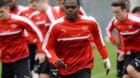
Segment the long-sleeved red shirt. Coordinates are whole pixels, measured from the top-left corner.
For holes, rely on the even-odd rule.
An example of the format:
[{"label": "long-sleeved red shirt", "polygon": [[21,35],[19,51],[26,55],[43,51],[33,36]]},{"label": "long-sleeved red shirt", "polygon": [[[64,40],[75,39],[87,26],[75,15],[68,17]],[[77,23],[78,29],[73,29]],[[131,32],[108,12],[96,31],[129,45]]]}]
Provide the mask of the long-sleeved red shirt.
[{"label": "long-sleeved red shirt", "polygon": [[41,33],[37,27],[29,20],[23,17],[11,14],[10,14],[8,19],[6,20],[0,20],[0,50],[1,54],[0,59],[3,63],[9,63],[14,62],[27,57],[29,56],[28,48],[27,47],[27,43],[23,33],[24,29],[26,29],[32,32],[35,36],[38,41],[37,42],[38,48],[38,52],[43,52],[41,47],[42,45],[43,38]]},{"label": "long-sleeved red shirt", "polygon": [[111,41],[115,41],[115,37],[114,39],[112,32],[111,34],[112,30],[113,28],[114,30],[114,28],[118,30],[120,32],[123,49],[125,51],[130,51],[135,52],[140,51],[140,44],[139,46],[140,40],[140,18],[132,14],[129,14],[128,12],[127,18],[123,21],[122,22],[117,20],[115,17],[110,23],[109,29],[108,30],[110,33],[108,33],[109,37],[110,37]]},{"label": "long-sleeved red shirt", "polygon": [[31,19],[36,25],[40,30],[42,32],[43,38],[44,38],[49,28],[50,24],[58,18],[56,11],[52,8],[54,7],[48,6],[47,10],[45,11],[40,11],[42,12],[38,11],[34,11],[29,17],[29,19]]},{"label": "long-sleeved red shirt", "polygon": [[82,69],[89,68],[91,69],[93,65],[93,57],[92,48],[90,44],[90,40],[89,39],[91,35],[93,36],[95,43],[102,57],[102,59],[104,59],[108,58],[107,50],[106,49],[105,45],[101,36],[101,32],[99,26],[95,20],[94,18],[85,16],[78,16],[78,19],[73,22],[68,20],[64,17],[61,18],[55,21],[50,27],[43,44],[43,48],[47,55],[50,61],[55,65],[56,61],[61,58],[63,58],[65,63],[67,64],[67,68],[58,68],[60,73],[60,74],[65,75],[71,74],[76,72]]},{"label": "long-sleeved red shirt", "polygon": [[[122,53],[124,53],[122,43],[121,36],[119,31],[117,31],[117,36],[119,37],[115,37],[114,34],[114,32],[113,32],[115,29],[115,27],[113,27],[112,22],[114,22],[115,17],[113,17],[109,23],[109,24],[106,29],[107,37],[112,44],[119,44],[115,46],[117,46],[117,52]],[[118,41],[118,42],[117,43],[117,41]]]},{"label": "long-sleeved red shirt", "polygon": [[[20,11],[19,15],[22,16],[29,18],[30,17],[32,13],[36,11],[34,8],[27,6],[29,7],[25,7],[27,8],[25,9],[21,11]],[[25,36],[27,40],[28,44],[32,44],[34,40],[34,38],[30,32],[26,30],[24,30]]]}]

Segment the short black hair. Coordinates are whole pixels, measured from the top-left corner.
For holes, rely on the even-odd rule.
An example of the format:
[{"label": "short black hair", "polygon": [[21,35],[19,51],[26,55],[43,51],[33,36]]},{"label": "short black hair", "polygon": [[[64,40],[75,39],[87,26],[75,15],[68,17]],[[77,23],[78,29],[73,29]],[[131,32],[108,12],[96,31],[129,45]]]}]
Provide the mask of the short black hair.
[{"label": "short black hair", "polygon": [[8,6],[7,2],[5,1],[7,0],[0,0],[0,7],[7,6]]},{"label": "short black hair", "polygon": [[140,6],[137,6],[132,9],[132,13],[135,13],[140,12]]},{"label": "short black hair", "polygon": [[125,9],[127,9],[126,3],[124,1],[118,0],[113,2],[112,2],[111,6],[114,7],[120,6],[122,10]]},{"label": "short black hair", "polygon": [[[78,6],[80,6],[80,2],[81,1],[77,0]],[[64,1],[63,5],[66,1],[68,0],[64,0]]]}]

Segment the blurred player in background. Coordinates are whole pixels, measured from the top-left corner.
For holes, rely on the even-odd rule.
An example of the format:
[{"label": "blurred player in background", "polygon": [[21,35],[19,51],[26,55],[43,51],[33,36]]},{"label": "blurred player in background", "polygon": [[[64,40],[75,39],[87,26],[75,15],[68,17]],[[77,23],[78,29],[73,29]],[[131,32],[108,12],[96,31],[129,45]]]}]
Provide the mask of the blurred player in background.
[{"label": "blurred player in background", "polygon": [[[121,42],[122,42],[121,46],[122,44],[122,49],[124,53],[120,54],[119,53],[118,59],[125,59],[123,70],[123,77],[121,78],[139,78],[140,76],[140,61],[139,63],[140,55],[140,44],[139,46],[140,40],[139,41],[140,34],[140,30],[139,32],[140,24],[140,18],[139,18],[136,16],[130,13],[128,13],[128,10],[126,5],[124,1],[114,1],[114,3],[113,1],[111,5],[112,7],[112,12],[113,12],[115,17],[114,17],[110,23],[110,26],[113,30],[113,28],[117,29],[117,30],[120,34]],[[128,56],[125,58],[123,57]]]},{"label": "blurred player in background", "polygon": [[[117,36],[113,36],[115,35],[113,31],[115,30],[115,28],[110,26],[113,26],[109,24],[111,24],[110,22],[106,29],[107,35],[108,38],[111,43],[117,46],[117,77],[120,78],[122,77],[123,66],[124,64],[125,58],[121,59],[118,59],[118,56],[125,53],[123,51],[122,48],[122,44],[120,36],[120,32],[118,30],[117,32]],[[129,0],[117,0],[120,1],[124,1],[124,2],[126,5],[127,10],[129,13],[130,9],[130,4]],[[113,19],[114,19],[114,18],[113,17]],[[112,23],[112,20],[111,21]]]},{"label": "blurred player in background", "polygon": [[[35,23],[42,33],[43,37],[44,38],[46,34],[51,23],[56,20],[57,17],[58,19],[57,14],[54,8],[52,7],[48,4],[48,0],[33,0],[36,1],[38,5],[37,6],[37,11],[33,12],[29,17],[29,19],[30,19]],[[55,76],[50,78],[58,78],[57,71],[52,72],[52,70],[56,70],[58,69],[54,69],[53,65],[50,64],[47,58],[46,57],[46,61],[42,64],[40,66],[37,72],[39,74],[39,78],[49,78],[50,74],[52,77],[52,74],[55,73],[54,75]]]},{"label": "blurred player in background", "polygon": [[44,57],[45,57],[43,50],[42,52],[41,44],[43,40],[42,34],[41,33],[35,25],[29,20],[23,17],[9,13],[9,8],[7,2],[3,0],[0,0],[0,37],[0,49],[1,53],[0,60],[2,63],[2,78],[25,78],[29,77],[29,64],[28,60],[29,54],[25,37],[24,36],[24,29],[26,29],[34,33],[36,40],[37,38],[38,52],[35,58],[37,61],[38,59],[40,64],[41,63],[44,61]]}]

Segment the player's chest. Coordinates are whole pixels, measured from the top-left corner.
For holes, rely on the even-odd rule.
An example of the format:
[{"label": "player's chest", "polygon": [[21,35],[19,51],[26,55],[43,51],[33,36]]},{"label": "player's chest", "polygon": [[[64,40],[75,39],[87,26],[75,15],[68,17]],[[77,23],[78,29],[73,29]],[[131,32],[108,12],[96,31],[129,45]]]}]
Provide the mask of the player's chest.
[{"label": "player's chest", "polygon": [[90,29],[88,25],[80,24],[79,25],[77,24],[75,25],[63,25],[59,28],[60,36],[63,37],[76,37],[85,36],[90,34]]},{"label": "player's chest", "polygon": [[21,27],[23,27],[18,24],[14,23],[8,23],[4,22],[6,23],[0,23],[0,32],[9,32],[18,31],[22,29]]},{"label": "player's chest", "polygon": [[37,15],[32,18],[32,19],[36,25],[41,26],[49,26],[50,25],[50,21],[48,17],[44,14],[39,14],[41,15]]},{"label": "player's chest", "polygon": [[118,24],[120,23],[116,24],[115,26],[119,31],[124,32],[134,31],[138,29],[138,26],[136,26],[133,24],[126,23],[122,24]]}]

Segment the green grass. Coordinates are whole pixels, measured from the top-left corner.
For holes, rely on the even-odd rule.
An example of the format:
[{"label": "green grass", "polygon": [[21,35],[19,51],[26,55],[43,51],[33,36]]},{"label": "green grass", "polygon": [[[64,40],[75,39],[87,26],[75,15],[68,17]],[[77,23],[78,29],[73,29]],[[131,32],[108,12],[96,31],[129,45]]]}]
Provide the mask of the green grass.
[{"label": "green grass", "polygon": [[[117,55],[116,50],[115,46],[114,46],[108,42],[106,42],[106,45],[109,52],[109,55],[111,63],[111,70],[108,76],[105,75],[105,72],[103,63],[101,57],[95,48],[94,52],[94,67],[92,71],[92,77],[90,78],[116,78],[116,53]],[[1,78],[1,62],[0,64],[0,78]]]},{"label": "green grass", "polygon": [[94,67],[92,71],[92,78],[116,78],[116,53],[117,55],[116,51],[116,47],[111,44],[112,43],[106,42],[106,45],[109,52],[109,54],[111,65],[111,70],[108,76],[105,75],[105,72],[103,63],[100,55],[98,51],[97,53],[97,51],[95,48],[94,53]]}]

